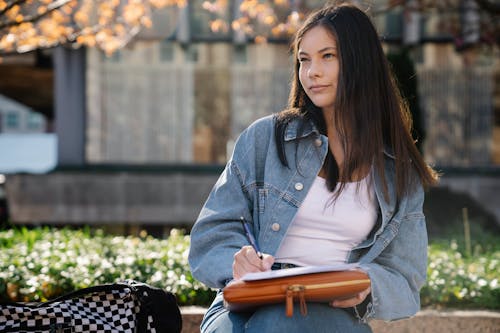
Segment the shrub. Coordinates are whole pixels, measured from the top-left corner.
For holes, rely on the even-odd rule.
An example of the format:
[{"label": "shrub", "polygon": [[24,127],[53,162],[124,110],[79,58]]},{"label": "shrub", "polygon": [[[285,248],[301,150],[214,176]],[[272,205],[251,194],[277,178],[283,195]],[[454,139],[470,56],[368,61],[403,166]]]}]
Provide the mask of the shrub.
[{"label": "shrub", "polygon": [[214,296],[214,292],[193,279],[188,266],[187,259],[190,238],[174,228],[167,240],[161,240],[145,235],[141,237],[105,235],[102,231],[91,232],[87,230],[51,229],[47,228],[30,230],[23,228],[0,232],[0,299],[15,301],[43,301],[73,290],[99,284],[115,282],[126,279],[132,279],[163,288],[176,294],[180,305],[208,304]]},{"label": "shrub", "polygon": [[[43,301],[80,288],[127,279],[132,279],[163,288],[176,294],[180,305],[208,306],[216,293],[193,279],[188,266],[187,259],[190,238],[179,230],[173,229],[168,239],[159,239],[143,234],[139,237],[107,235],[100,231],[42,228],[32,229],[23,228],[0,231],[0,300],[9,301]],[[445,307],[500,309],[500,287],[499,280],[500,244],[498,237],[492,237],[486,241],[476,244],[472,253],[467,253],[463,250],[462,241],[433,241],[429,247],[429,257],[428,280],[421,293],[423,306],[436,308]]]},{"label": "shrub", "polygon": [[[437,308],[443,307],[462,308],[500,309],[500,278],[499,273],[500,251],[497,245],[483,245],[477,244],[472,255],[468,255],[460,248],[458,240],[435,242],[429,246],[428,280],[421,292],[422,305]],[[496,242],[491,244],[499,244],[497,236]]]}]

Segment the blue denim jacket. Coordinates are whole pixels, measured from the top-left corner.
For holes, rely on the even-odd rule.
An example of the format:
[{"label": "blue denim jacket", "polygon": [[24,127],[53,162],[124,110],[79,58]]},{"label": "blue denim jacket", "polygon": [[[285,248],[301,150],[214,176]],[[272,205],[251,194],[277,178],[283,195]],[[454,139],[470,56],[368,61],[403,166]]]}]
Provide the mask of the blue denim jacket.
[{"label": "blue denim jacket", "polygon": [[[303,132],[298,136],[299,120],[292,121],[287,127],[285,134],[285,150],[289,167],[283,166],[278,157],[274,136],[274,116],[268,116],[253,123],[239,136],[232,156],[210,194],[191,232],[191,244],[189,260],[193,276],[210,287],[221,288],[232,279],[233,255],[243,246],[248,244],[240,220],[240,216],[253,223],[253,230],[262,252],[274,255],[280,246],[289,226],[319,171],[327,154],[328,138],[320,134],[312,123],[306,123]],[[371,280],[371,298],[361,314],[356,309],[356,313],[363,321],[372,318],[387,320],[396,320],[414,315],[420,308],[419,291],[426,279],[427,257],[427,236],[423,209],[424,192],[420,186],[413,192],[396,202],[394,182],[394,157],[386,153],[385,171],[389,194],[389,202],[385,201],[383,193],[384,186],[377,173],[373,171],[375,191],[380,209],[378,221],[368,237],[350,252],[348,262],[358,262],[361,268],[367,272]]]}]

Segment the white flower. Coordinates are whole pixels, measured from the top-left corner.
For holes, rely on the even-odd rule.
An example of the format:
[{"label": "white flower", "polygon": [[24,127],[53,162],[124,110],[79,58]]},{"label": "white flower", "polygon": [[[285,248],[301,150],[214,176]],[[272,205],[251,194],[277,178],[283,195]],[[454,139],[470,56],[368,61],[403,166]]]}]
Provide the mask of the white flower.
[{"label": "white flower", "polygon": [[156,271],[151,277],[151,281],[152,283],[159,282],[163,280],[163,275],[161,271]]},{"label": "white flower", "polygon": [[478,280],[477,283],[479,287],[483,287],[489,284],[488,283],[485,279],[484,279],[482,278]]}]

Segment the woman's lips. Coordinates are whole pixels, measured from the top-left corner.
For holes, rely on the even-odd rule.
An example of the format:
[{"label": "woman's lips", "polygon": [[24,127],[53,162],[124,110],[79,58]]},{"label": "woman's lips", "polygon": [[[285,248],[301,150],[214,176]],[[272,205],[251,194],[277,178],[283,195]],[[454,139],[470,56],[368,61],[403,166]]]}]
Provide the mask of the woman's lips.
[{"label": "woman's lips", "polygon": [[314,93],[318,93],[322,92],[328,88],[330,86],[328,85],[314,85],[309,87],[309,90]]}]

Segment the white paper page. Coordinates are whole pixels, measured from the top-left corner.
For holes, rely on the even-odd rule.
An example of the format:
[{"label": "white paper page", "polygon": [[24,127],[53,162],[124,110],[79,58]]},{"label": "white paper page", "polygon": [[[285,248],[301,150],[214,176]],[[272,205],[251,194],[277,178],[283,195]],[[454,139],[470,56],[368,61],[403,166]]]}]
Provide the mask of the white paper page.
[{"label": "white paper page", "polygon": [[333,271],[337,271],[352,270],[358,267],[358,263],[352,263],[350,264],[324,265],[320,266],[311,266],[288,268],[289,269],[272,270],[264,272],[248,273],[242,277],[242,281],[252,281],[257,280],[272,279],[284,277],[300,275],[312,273],[316,273]]}]

